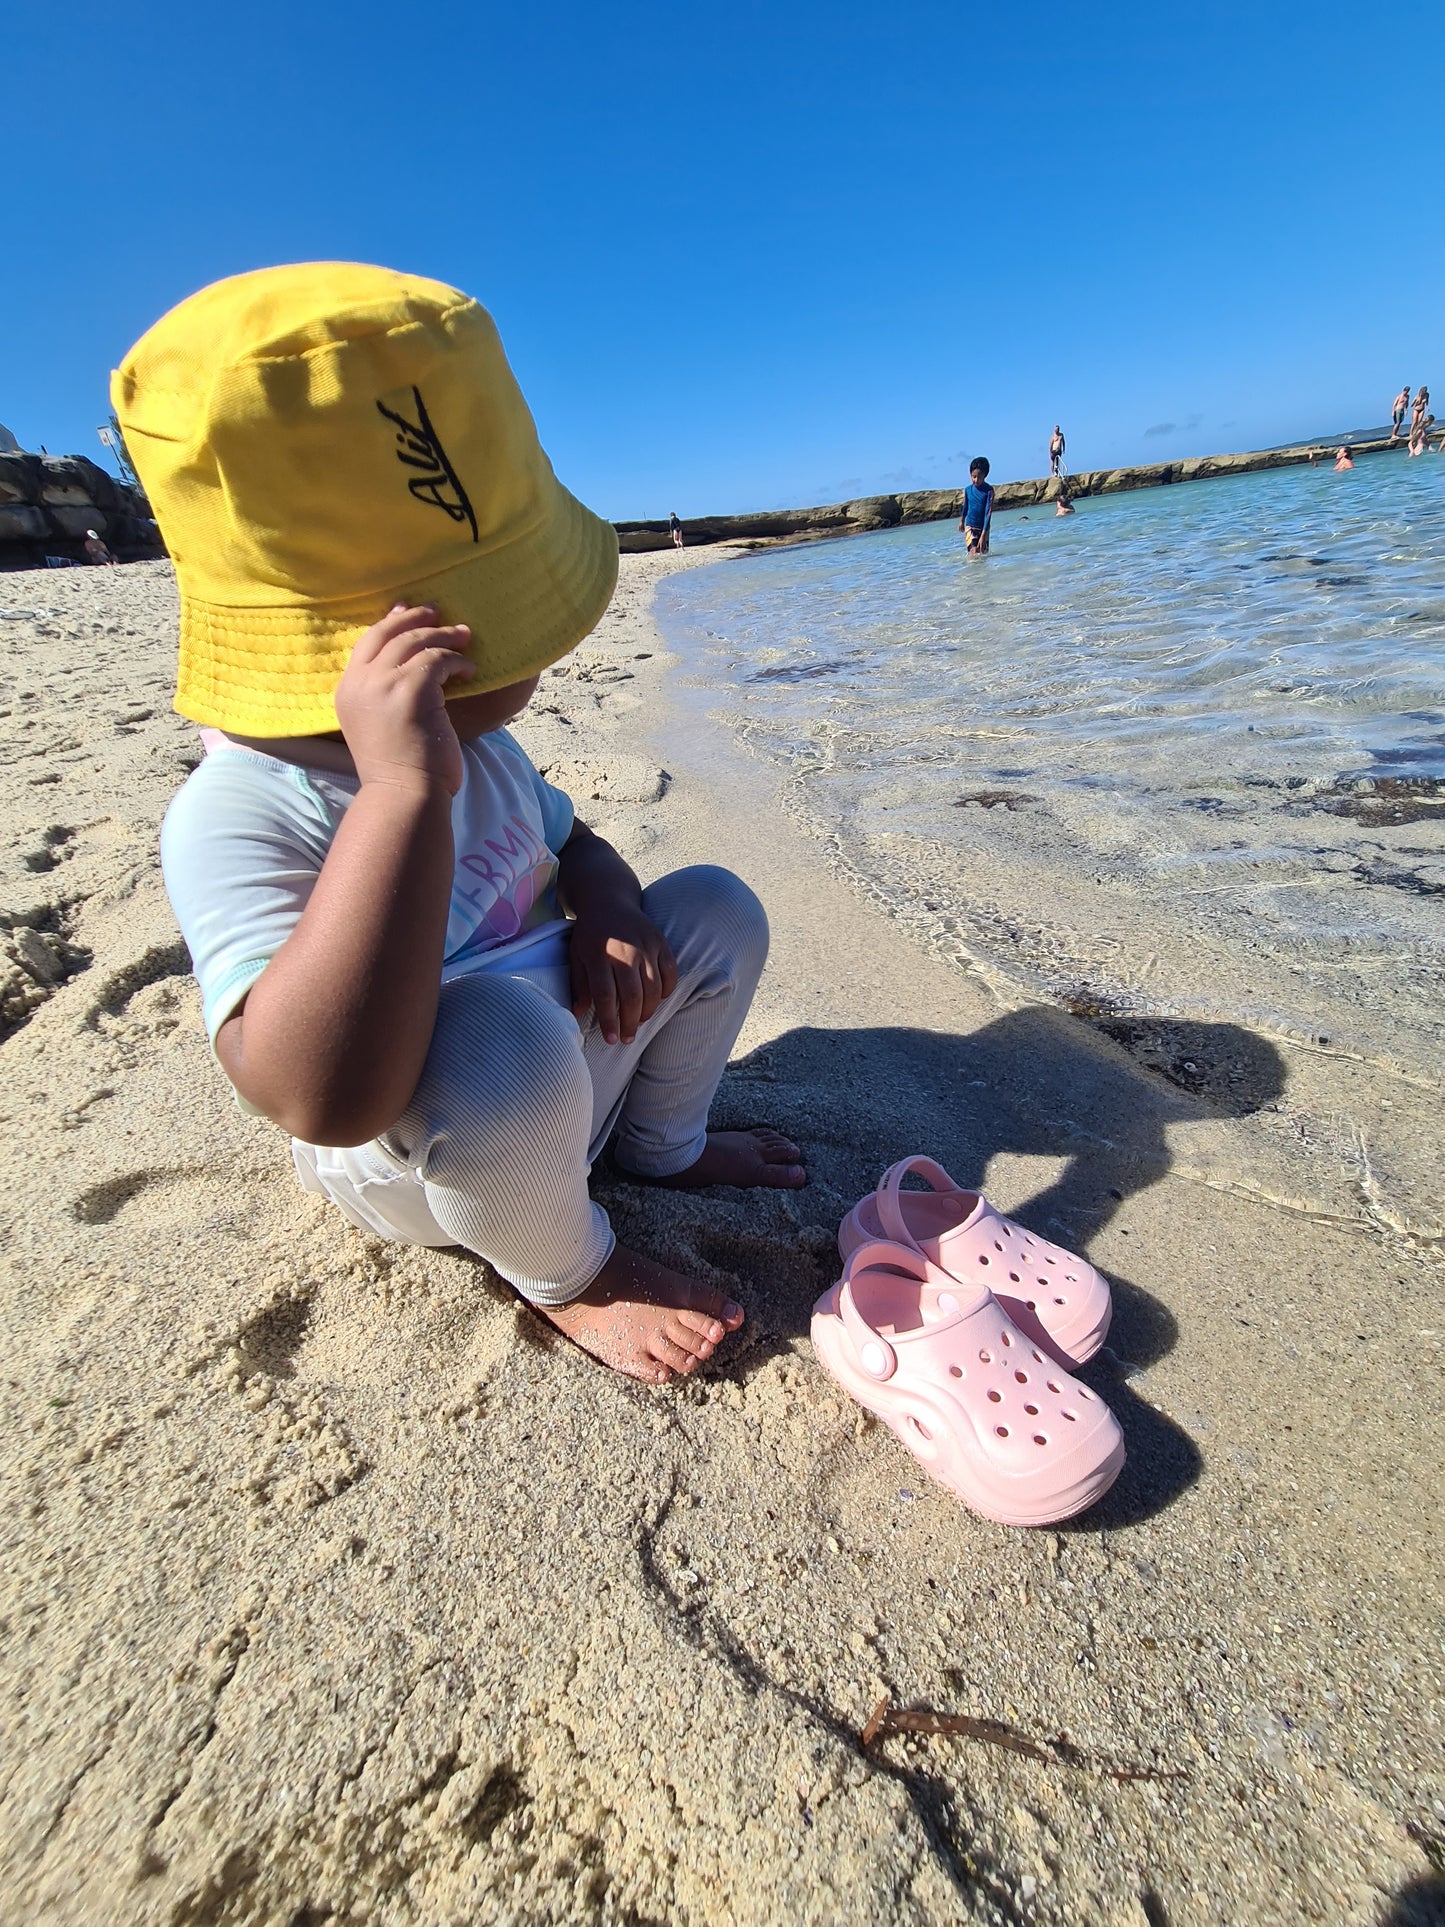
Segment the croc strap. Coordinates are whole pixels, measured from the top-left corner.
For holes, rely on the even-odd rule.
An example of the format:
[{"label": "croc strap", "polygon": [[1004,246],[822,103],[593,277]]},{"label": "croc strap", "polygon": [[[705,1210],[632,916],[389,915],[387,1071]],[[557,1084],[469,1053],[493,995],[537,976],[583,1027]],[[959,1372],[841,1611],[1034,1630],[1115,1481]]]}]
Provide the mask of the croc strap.
[{"label": "croc strap", "polygon": [[863,1317],[854,1300],[851,1281],[857,1273],[874,1267],[904,1274],[919,1283],[942,1286],[939,1304],[950,1312],[961,1310],[956,1297],[957,1281],[934,1265],[919,1251],[890,1241],[873,1241],[856,1248],[846,1263],[838,1301],[839,1315],[860,1366],[869,1376],[884,1383],[894,1375],[898,1364],[895,1348]]},{"label": "croc strap", "polygon": [[876,1192],[880,1222],[889,1238],[915,1251],[918,1247],[908,1228],[899,1196],[904,1177],[914,1172],[923,1177],[932,1190],[941,1194],[958,1193],[960,1189],[945,1169],[933,1159],[923,1155],[915,1155],[897,1162],[886,1171],[880,1181]]}]

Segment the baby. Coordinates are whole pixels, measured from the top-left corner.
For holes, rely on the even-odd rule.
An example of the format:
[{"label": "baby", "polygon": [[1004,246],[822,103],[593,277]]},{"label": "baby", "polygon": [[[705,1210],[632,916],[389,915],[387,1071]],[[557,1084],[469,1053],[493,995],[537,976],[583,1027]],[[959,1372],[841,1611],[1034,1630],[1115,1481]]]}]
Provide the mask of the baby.
[{"label": "baby", "polygon": [[708,1108],[754,993],[767,950],[767,920],[755,895],[728,870],[699,865],[643,887],[618,852],[584,825],[507,732],[552,664],[600,620],[616,583],[616,535],[557,483],[486,312],[444,285],[371,267],[321,263],[249,273],[202,290],[160,321],[134,348],[112,382],[117,414],[175,563],[182,604],[177,710],[200,724],[207,755],[171,804],[161,836],[165,880],[200,983],[208,1036],[241,1104],[288,1130],[300,1181],[374,1236],[476,1252],[565,1334],[610,1366],[655,1384],[694,1370],[744,1317],[727,1297],[617,1244],[587,1178],[605,1142],[625,1172],[655,1184],[795,1187],[806,1182],[798,1148],[774,1130],[708,1132]]}]

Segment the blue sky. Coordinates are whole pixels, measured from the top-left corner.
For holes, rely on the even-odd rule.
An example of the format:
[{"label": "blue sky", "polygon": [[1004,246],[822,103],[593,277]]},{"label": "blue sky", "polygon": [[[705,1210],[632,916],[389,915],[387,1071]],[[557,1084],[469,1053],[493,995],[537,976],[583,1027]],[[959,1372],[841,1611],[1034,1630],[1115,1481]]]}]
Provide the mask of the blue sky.
[{"label": "blue sky", "polygon": [[407,268],[459,284],[492,308],[560,476],[612,517],[718,512],[960,481],[968,455],[987,451],[997,479],[1041,472],[1052,422],[1063,422],[1074,468],[1258,445],[1382,420],[1402,380],[1445,390],[1445,250],[1440,245],[1445,7],[1271,0],[1039,7],[896,4],[534,5],[254,0],[225,9],[155,0],[128,11],[81,0],[65,9],[13,8],[4,25],[7,183],[0,223],[0,417],[27,446],[97,454],[108,372],[136,335],[185,294],[222,275],[290,259],[355,258]]}]

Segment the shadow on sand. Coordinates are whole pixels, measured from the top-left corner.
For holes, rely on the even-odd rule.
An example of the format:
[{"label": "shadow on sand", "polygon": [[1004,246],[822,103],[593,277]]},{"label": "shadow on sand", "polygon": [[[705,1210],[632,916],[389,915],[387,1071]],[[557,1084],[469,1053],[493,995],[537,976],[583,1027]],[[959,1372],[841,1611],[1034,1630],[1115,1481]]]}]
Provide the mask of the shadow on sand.
[{"label": "shadow on sand", "polygon": [[[779,1036],[731,1068],[714,1111],[717,1123],[774,1122],[804,1144],[810,1167],[810,1187],[795,1197],[804,1222],[832,1233],[842,1213],[897,1156],[921,1150],[938,1159],[961,1186],[984,1189],[992,1160],[1005,1153],[1064,1161],[1054,1178],[1010,1213],[1032,1230],[1082,1253],[1128,1198],[1157,1183],[1170,1170],[1169,1126],[1195,1119],[1243,1116],[1274,1103],[1284,1087],[1284,1062],[1268,1041],[1235,1025],[1074,1016],[1038,1005],[1009,1014],[967,1035],[897,1027],[839,1031],[799,1028]],[[1108,1346],[1081,1374],[1110,1402],[1125,1434],[1130,1458],[1115,1488],[1081,1523],[1084,1530],[1131,1523],[1156,1513],[1198,1478],[1203,1460],[1184,1430],[1129,1390],[1129,1378],[1173,1348],[1178,1328],[1168,1304],[1119,1273],[1109,1273],[1116,1311]],[[813,1299],[837,1276],[836,1255],[815,1234],[811,1262],[777,1278],[764,1260],[751,1298],[750,1341],[732,1369],[742,1377],[807,1328]]]}]

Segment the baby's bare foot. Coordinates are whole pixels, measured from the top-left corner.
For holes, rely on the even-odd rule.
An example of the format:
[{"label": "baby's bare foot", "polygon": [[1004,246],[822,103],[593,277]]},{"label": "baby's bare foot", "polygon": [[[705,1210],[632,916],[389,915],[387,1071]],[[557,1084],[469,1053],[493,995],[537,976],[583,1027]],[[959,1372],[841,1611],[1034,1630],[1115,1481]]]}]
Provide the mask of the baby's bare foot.
[{"label": "baby's bare foot", "polygon": [[669,1187],[694,1188],[716,1184],[744,1187],[798,1188],[807,1182],[800,1148],[768,1126],[746,1131],[709,1131],[705,1149],[691,1167],[671,1176],[640,1180]]},{"label": "baby's bare foot", "polygon": [[676,1372],[686,1377],[712,1353],[727,1333],[743,1324],[743,1310],[723,1294],[618,1245],[586,1291],[565,1306],[532,1307],[577,1344],[609,1366],[647,1382],[662,1384]]}]

